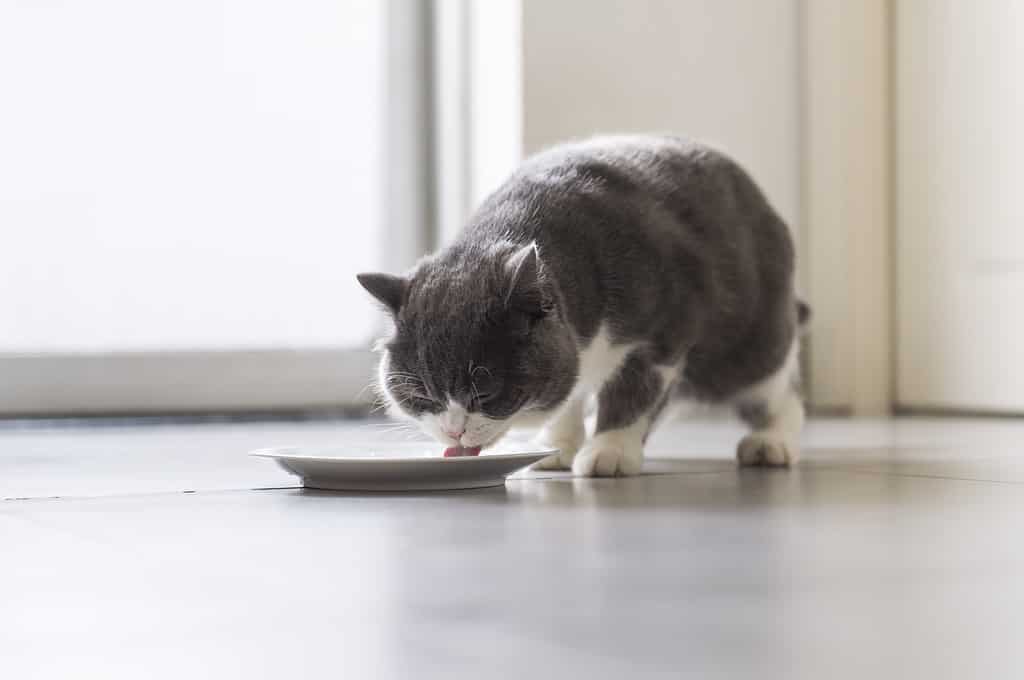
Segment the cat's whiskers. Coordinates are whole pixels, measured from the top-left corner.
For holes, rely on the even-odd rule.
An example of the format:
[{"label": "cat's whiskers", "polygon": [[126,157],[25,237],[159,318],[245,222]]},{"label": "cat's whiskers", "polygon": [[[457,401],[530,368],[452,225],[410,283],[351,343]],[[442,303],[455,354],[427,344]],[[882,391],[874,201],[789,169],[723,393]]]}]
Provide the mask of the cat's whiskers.
[{"label": "cat's whiskers", "polygon": [[471,368],[470,373],[471,378],[474,377],[477,371],[485,371],[488,377],[493,378],[493,375],[490,370],[486,366],[480,365]]},{"label": "cat's whiskers", "polygon": [[376,381],[372,381],[359,390],[355,397],[356,401],[360,401],[365,396],[368,391],[374,391],[374,396],[373,403],[377,403],[382,396],[380,393],[380,386]]},{"label": "cat's whiskers", "polygon": [[474,399],[479,403],[480,394],[475,381],[475,376],[478,371],[485,371],[489,377],[493,377],[490,370],[486,367],[482,365],[478,365],[474,366],[474,362],[470,360],[469,367],[470,386],[473,392]]}]

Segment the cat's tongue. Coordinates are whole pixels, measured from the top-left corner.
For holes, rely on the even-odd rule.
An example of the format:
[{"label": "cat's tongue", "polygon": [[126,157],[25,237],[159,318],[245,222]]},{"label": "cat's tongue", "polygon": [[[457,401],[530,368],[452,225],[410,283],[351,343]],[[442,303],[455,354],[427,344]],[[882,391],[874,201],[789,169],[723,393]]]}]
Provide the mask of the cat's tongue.
[{"label": "cat's tongue", "polygon": [[446,457],[477,456],[480,452],[482,448],[478,446],[476,447],[450,447],[445,450],[443,456]]}]

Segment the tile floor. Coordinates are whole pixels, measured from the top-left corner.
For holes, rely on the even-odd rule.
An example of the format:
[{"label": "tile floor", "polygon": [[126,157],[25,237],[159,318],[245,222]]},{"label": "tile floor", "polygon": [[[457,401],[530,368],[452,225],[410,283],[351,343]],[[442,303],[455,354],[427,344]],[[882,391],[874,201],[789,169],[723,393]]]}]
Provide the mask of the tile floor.
[{"label": "tile floor", "polygon": [[423,494],[346,494],[303,491],[271,462],[244,456],[248,449],[279,444],[323,444],[376,434],[380,426],[339,422],[219,424],[81,428],[0,428],[0,678],[545,678],[1022,678],[1024,669],[1024,420],[942,420],[838,421],[813,421],[806,435],[805,462],[797,470],[737,470],[730,460],[739,427],[719,422],[673,423],[654,436],[644,477],[588,481],[557,474],[519,474],[500,489]]}]

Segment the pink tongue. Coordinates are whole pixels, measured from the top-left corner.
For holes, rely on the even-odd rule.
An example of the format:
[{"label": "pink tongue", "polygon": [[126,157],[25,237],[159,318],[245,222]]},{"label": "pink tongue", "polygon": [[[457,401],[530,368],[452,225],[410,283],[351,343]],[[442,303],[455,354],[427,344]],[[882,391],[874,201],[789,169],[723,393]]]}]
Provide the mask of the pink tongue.
[{"label": "pink tongue", "polygon": [[445,450],[443,456],[446,457],[476,456],[480,453],[481,447],[450,447]]}]

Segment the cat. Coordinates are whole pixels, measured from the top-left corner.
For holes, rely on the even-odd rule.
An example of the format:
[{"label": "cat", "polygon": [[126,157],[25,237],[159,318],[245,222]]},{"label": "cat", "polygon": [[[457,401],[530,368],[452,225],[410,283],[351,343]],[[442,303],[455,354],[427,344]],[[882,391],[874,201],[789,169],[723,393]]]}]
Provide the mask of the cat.
[{"label": "cat", "polygon": [[[725,154],[696,142],[673,136],[611,136],[560,145],[533,156],[484,201],[452,244],[418,262],[408,274],[360,273],[357,281],[386,308],[395,323],[393,333],[380,342],[379,389],[394,414],[417,420],[422,429],[449,447],[491,447],[514,426],[541,426],[539,440],[560,451],[537,464],[541,469],[570,469],[578,476],[636,475],[641,471],[644,443],[668,400],[677,397],[732,405],[753,430],[738,443],[737,458],[742,465],[786,466],[797,462],[804,409],[798,390],[798,347],[808,308],[794,293],[794,249],[788,229],[747,173]],[[596,423],[589,438],[583,421],[588,398],[596,403]]]}]

